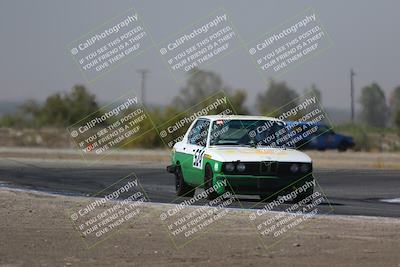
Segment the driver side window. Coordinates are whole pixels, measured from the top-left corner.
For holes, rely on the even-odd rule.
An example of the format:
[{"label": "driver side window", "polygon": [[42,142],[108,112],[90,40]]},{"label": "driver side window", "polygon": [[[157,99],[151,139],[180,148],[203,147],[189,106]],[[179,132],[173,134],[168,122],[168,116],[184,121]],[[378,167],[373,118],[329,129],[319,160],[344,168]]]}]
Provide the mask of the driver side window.
[{"label": "driver side window", "polygon": [[207,139],[210,122],[209,120],[199,119],[195,124],[189,133],[188,138],[188,143],[191,144],[201,146],[206,146]]}]

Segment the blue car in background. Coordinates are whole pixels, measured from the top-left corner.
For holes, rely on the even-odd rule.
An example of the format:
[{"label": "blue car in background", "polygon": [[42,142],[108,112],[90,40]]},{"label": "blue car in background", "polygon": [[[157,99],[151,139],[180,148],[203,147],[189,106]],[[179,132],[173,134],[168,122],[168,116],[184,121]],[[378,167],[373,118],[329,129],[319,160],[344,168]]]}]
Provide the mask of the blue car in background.
[{"label": "blue car in background", "polygon": [[296,135],[291,136],[291,140],[296,140],[294,143],[297,148],[306,149],[316,149],[322,151],[328,149],[337,149],[340,151],[345,151],[349,148],[353,148],[355,144],[352,137],[336,133],[326,125],[321,123],[300,122],[292,121],[286,121],[287,127],[291,130],[296,130]]}]

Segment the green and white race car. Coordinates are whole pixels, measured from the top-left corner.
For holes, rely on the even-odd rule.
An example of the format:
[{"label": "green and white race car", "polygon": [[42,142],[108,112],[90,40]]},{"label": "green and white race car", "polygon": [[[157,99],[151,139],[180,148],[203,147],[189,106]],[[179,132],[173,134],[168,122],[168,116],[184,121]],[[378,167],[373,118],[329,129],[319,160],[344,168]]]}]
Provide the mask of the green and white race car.
[{"label": "green and white race car", "polygon": [[[256,116],[234,116],[212,115],[199,117],[193,122],[181,141],[176,143],[172,150],[171,165],[167,167],[167,171],[175,174],[176,186],[176,192],[178,196],[192,197],[196,187],[202,187],[207,191],[209,200],[215,198],[227,191],[242,195],[259,195],[261,199],[276,197],[301,187],[306,184],[314,184],[314,179],[312,173],[312,159],[304,153],[285,146],[287,142],[288,130],[284,122],[275,118]],[[298,195],[295,200],[300,200],[312,195],[314,189],[312,185]]]}]

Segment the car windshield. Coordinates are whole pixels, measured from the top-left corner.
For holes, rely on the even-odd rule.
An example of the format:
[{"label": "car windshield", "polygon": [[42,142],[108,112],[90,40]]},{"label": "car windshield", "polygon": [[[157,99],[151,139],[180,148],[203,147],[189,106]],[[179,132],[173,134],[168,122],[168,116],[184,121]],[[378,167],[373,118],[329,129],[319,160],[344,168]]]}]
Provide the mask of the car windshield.
[{"label": "car windshield", "polygon": [[210,138],[210,145],[219,146],[254,146],[252,147],[261,146],[266,146],[281,147],[285,144],[279,141],[286,131],[284,123],[280,121],[266,120],[237,120],[221,119],[213,122]]}]

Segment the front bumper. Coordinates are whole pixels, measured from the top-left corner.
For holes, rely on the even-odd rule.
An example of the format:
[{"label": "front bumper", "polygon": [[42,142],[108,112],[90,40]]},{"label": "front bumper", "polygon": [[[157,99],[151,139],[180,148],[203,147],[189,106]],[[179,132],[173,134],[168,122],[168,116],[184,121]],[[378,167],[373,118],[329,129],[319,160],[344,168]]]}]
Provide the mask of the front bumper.
[{"label": "front bumper", "polygon": [[300,187],[307,182],[311,182],[314,178],[312,174],[307,175],[302,177],[290,176],[275,176],[267,177],[247,176],[243,177],[235,175],[236,176],[219,176],[215,179],[220,180],[226,180],[227,182],[226,191],[230,191],[235,194],[259,195],[262,194],[272,194],[276,193],[280,191],[284,192],[288,192]]}]

